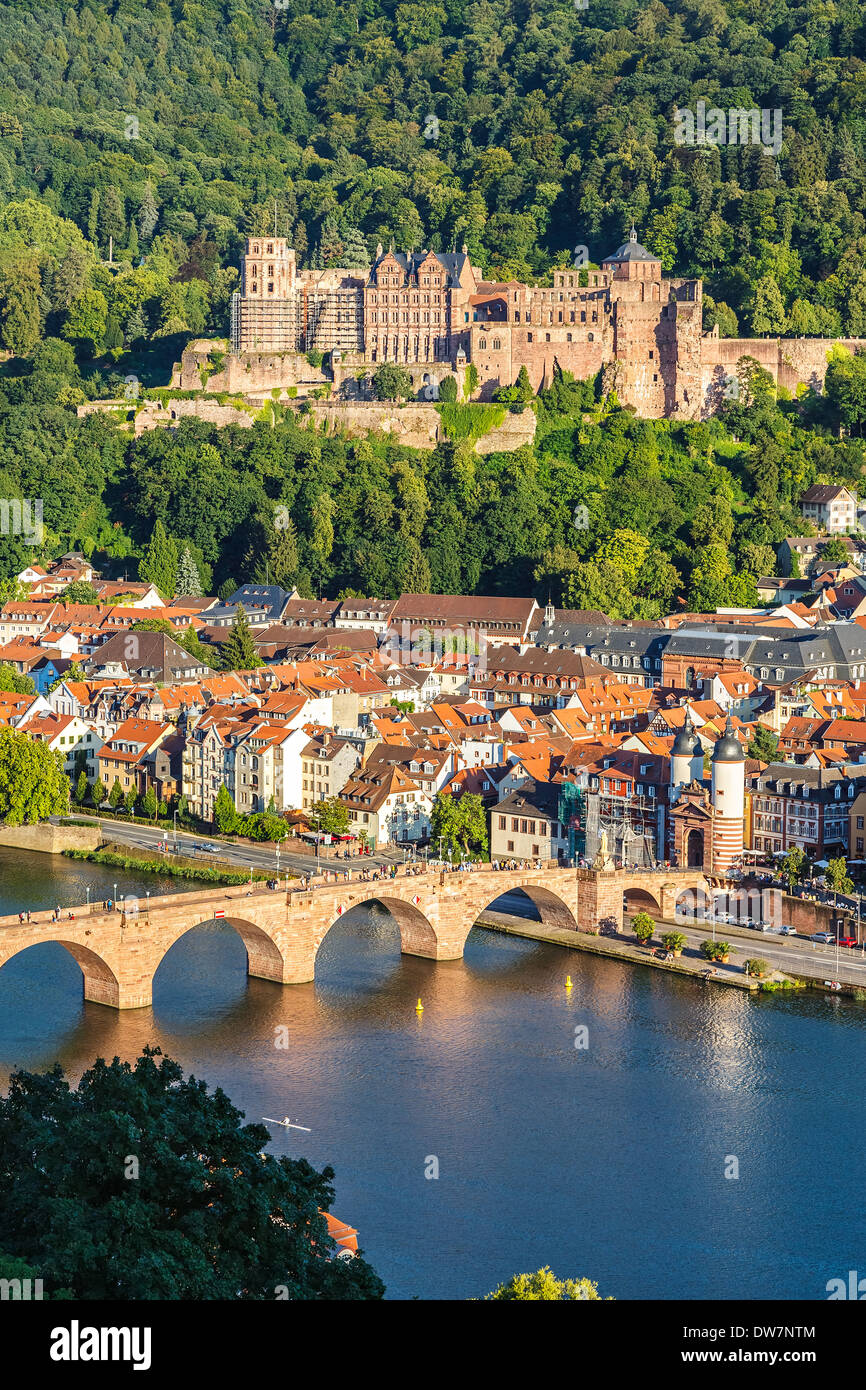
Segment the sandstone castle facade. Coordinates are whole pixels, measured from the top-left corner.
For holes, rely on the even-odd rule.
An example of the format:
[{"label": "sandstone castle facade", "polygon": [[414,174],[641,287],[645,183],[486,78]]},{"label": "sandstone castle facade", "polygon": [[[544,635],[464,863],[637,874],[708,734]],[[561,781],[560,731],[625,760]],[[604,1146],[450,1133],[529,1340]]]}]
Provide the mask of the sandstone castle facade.
[{"label": "sandstone castle facade", "polygon": [[[512,384],[525,365],[535,390],[552,380],[555,363],[583,380],[603,369],[607,386],[616,390],[620,400],[647,417],[705,418],[719,408],[742,356],[754,357],[779,385],[793,391],[800,385],[822,386],[831,339],[724,339],[702,330],[702,280],[663,277],[661,261],[639,244],[634,228],[628,240],[603,260],[600,268],[554,270],[552,288],[486,281],[465,249],[454,253],[377,251],[370,272],[354,269],[301,270],[285,238],[250,237],[243,257],[240,290],[232,299],[231,352],[225,386],[273,387],[294,384],[287,358],[315,351],[329,353],[335,387],[347,395],[385,360],[406,366],[420,399],[434,397],[436,383],[449,373],[463,380],[466,364],[474,364],[480,377],[476,397],[489,400],[498,388]],[[866,345],[862,340],[843,340],[849,349]]]}]

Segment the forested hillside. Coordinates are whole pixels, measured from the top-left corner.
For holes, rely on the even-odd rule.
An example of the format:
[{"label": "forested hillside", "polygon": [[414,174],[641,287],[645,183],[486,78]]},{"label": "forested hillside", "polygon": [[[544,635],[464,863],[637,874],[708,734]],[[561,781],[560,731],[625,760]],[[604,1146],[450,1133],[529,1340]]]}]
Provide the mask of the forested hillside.
[{"label": "forested hillside", "polygon": [[[863,440],[836,432],[839,415],[866,422],[866,357],[842,356],[829,367],[827,397],[778,402],[766,374],[745,368],[741,400],[728,403],[720,417],[704,424],[643,420],[598,395],[598,386],[559,376],[531,407],[538,411],[536,441],[512,453],[478,456],[469,437],[443,442],[433,452],[412,451],[385,437],[363,441],[321,435],[278,405],[247,430],[184,420],[176,430],[154,429],[137,439],[104,415],[78,418],[69,403],[83,395],[81,375],[69,344],[53,340],[39,345],[25,374],[0,378],[0,497],[44,498],[45,543],[37,553],[20,537],[0,535],[0,592],[33,559],[82,548],[107,573],[132,577],[157,523],[194,558],[207,592],[266,577],[310,595],[335,596],[351,592],[393,597],[402,591],[533,593],[576,607],[602,608],[613,616],[657,617],[685,599],[693,609],[756,602],[755,579],[775,569],[774,545],[803,527],[797,502],[806,486],[821,478],[861,481],[864,465]],[[285,508],[290,524],[276,528],[276,508]]]},{"label": "forested hillside", "polygon": [[[242,235],[274,226],[290,234],[305,264],[364,263],[378,240],[404,247],[468,245],[475,262],[494,275],[542,276],[584,243],[596,261],[620,241],[632,220],[669,272],[706,278],[709,324],[718,319],[722,333],[866,334],[866,12],[859,0],[670,0],[587,0],[447,0],[416,3],[371,0],[209,0],[181,5],[134,0],[15,0],[0,7],[3,77],[0,104],[0,330],[5,346],[27,352],[42,332],[63,333],[83,353],[122,347],[145,335],[224,330]],[[694,148],[674,142],[674,111],[703,99],[724,108],[768,108],[783,113],[780,158],[756,145]],[[110,240],[131,268],[119,276],[99,267]]]}]

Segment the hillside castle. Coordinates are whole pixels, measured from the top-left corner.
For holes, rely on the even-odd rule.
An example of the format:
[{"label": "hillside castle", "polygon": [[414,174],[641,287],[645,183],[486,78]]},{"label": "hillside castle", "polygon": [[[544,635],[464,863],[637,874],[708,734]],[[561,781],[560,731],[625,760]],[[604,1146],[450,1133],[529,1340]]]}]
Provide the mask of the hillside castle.
[{"label": "hillside castle", "polygon": [[[634,228],[627,241],[604,259],[600,269],[554,269],[552,287],[533,287],[514,280],[502,283],[485,280],[463,246],[459,252],[377,250],[372,269],[299,270],[294,251],[282,237],[249,238],[242,263],[240,290],[232,297],[231,356],[219,374],[226,389],[269,389],[296,384],[289,359],[314,351],[329,353],[335,388],[343,395],[364,394],[364,383],[382,361],[406,366],[420,399],[434,399],[438,382],[449,373],[463,380],[466,364],[475,364],[479,380],[476,398],[489,400],[500,387],[513,384],[524,365],[535,390],[551,382],[555,363],[582,380],[604,369],[606,386],[644,417],[696,419],[711,416],[730,392],[740,358],[753,356],[781,388],[822,387],[831,339],[726,339],[702,330],[702,280],[665,278],[660,260],[639,244]],[[852,350],[865,340],[841,340]]]}]

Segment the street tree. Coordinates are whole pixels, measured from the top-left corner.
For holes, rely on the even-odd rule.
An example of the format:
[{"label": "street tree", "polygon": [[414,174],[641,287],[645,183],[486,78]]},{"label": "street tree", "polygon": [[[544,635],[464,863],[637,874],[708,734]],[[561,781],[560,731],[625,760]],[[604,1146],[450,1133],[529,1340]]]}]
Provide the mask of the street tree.
[{"label": "street tree", "polygon": [[24,733],[9,727],[1,727],[0,732],[0,821],[12,826],[35,824],[52,815],[65,813],[69,807],[70,785],[63,768],[63,755],[50,750],[46,743],[32,739]]}]

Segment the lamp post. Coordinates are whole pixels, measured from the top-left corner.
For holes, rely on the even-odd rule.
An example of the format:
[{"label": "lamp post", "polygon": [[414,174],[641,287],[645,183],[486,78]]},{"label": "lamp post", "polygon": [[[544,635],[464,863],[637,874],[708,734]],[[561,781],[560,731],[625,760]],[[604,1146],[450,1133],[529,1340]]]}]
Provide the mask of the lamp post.
[{"label": "lamp post", "polygon": [[87,912],[89,916],[90,910],[90,888],[89,884],[86,888]]},{"label": "lamp post", "polygon": [[116,911],[117,905],[117,885],[115,882],[114,887],[114,892],[113,905]]},{"label": "lamp post", "polygon": [[177,813],[178,814],[177,808],[174,809],[173,816],[174,853],[178,853]]}]

